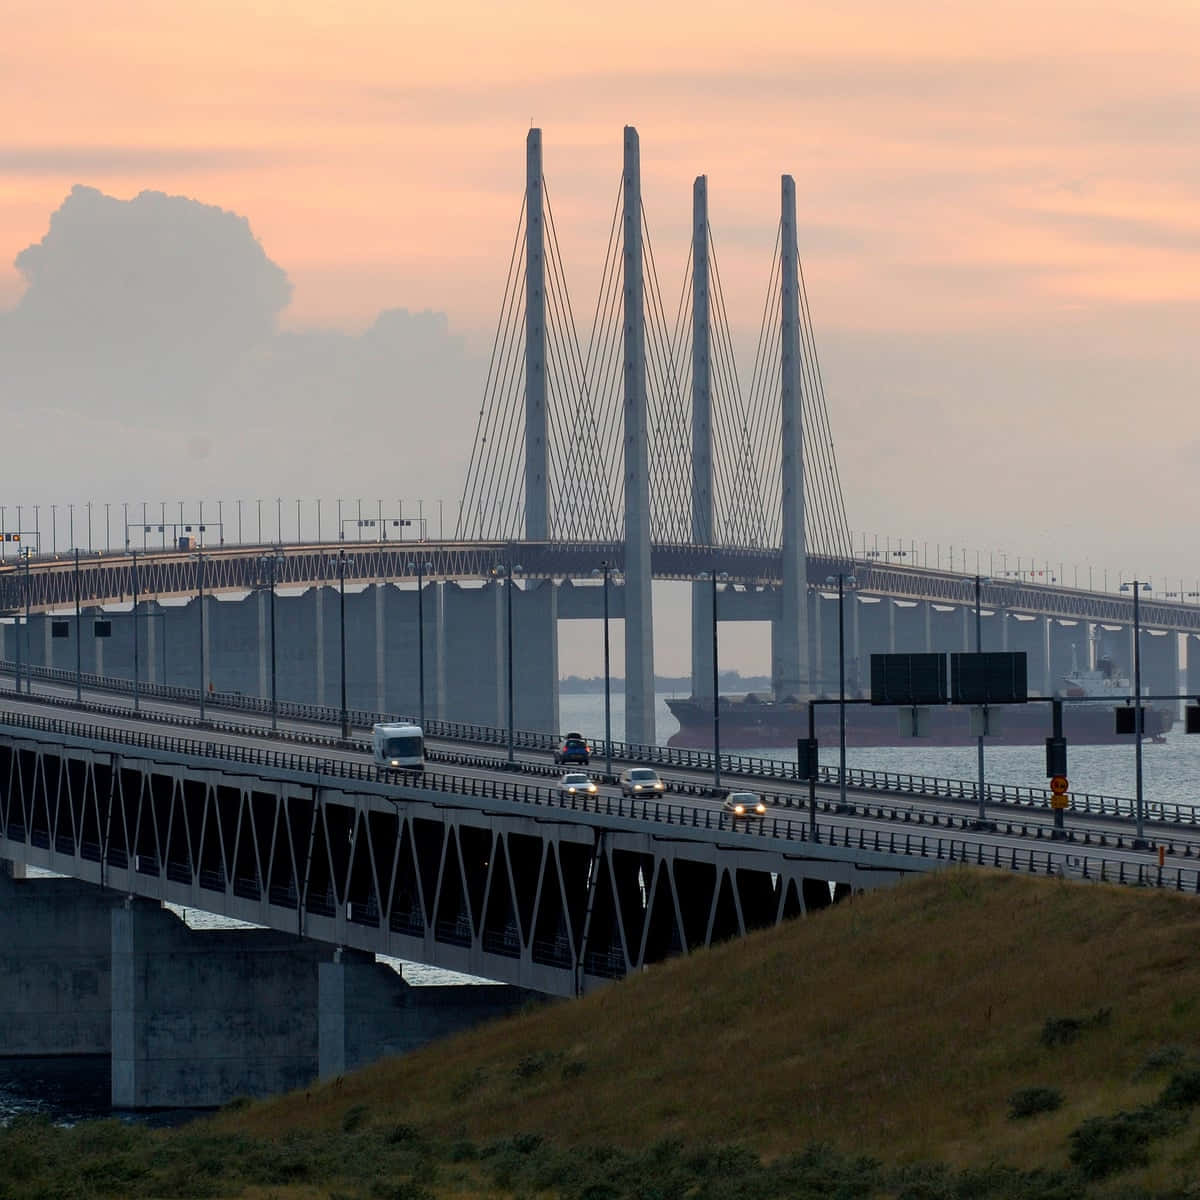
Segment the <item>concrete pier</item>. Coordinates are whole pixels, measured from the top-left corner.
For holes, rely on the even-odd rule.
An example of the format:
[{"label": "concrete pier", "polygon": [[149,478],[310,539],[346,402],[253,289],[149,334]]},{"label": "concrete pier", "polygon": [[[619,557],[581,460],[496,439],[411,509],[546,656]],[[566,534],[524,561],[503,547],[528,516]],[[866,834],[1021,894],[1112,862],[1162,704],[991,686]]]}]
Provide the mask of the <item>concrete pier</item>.
[{"label": "concrete pier", "polygon": [[24,878],[6,862],[0,870],[0,907],[6,935],[0,953],[0,1056],[111,1056],[114,1108],[212,1107],[241,1095],[263,1096],[303,1086],[320,1076],[340,1074],[386,1055],[403,1053],[528,1003],[531,993],[501,985],[413,987],[374,957],[264,929],[190,929],[180,918],[154,901],[129,898],[70,878]]}]

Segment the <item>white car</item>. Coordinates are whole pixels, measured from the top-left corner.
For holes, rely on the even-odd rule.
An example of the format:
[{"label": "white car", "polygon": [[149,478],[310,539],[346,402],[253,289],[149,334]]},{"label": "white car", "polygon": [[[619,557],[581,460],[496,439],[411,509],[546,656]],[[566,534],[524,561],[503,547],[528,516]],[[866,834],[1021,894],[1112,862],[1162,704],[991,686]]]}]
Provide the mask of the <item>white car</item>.
[{"label": "white car", "polygon": [[748,791],[729,792],[723,802],[722,807],[724,811],[730,813],[734,819],[762,819],[766,814],[767,808],[760,796],[756,793]]},{"label": "white car", "polygon": [[558,785],[558,790],[562,793],[574,795],[579,794],[588,795],[597,794],[598,786],[587,774],[580,772],[570,772],[563,775],[560,779]]},{"label": "white car", "polygon": [[663,794],[666,790],[666,785],[653,769],[636,767],[624,768],[619,777],[619,785],[623,796],[655,794]]}]

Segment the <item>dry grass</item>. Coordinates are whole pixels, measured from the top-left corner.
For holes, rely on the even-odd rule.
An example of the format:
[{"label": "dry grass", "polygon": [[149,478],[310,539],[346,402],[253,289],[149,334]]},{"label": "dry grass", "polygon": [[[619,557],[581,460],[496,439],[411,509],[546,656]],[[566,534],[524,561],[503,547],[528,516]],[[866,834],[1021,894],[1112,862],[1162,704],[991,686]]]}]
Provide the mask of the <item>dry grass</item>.
[{"label": "dry grass", "polygon": [[[893,1162],[936,1160],[958,1167],[988,1164],[1066,1166],[1068,1133],[1084,1119],[1149,1102],[1160,1091],[1166,1074],[1141,1071],[1149,1056],[1167,1046],[1200,1053],[1200,903],[1187,897],[1034,879],[1002,873],[954,870],[860,897],[821,915],[671,962],[580,1001],[559,1004],[499,1022],[401,1059],[387,1060],[342,1081],[217,1117],[215,1125],[270,1136],[288,1128],[339,1128],[348,1107],[366,1104],[373,1126],[406,1122],[434,1135],[485,1141],[523,1131],[547,1133],[558,1143],[615,1144],[634,1148],[671,1136],[692,1144],[739,1141],[770,1158],[819,1142]],[[1200,1164],[1198,1136],[1188,1128],[1155,1151],[1155,1166],[1139,1178],[1165,1187]],[[1038,1038],[1047,1018],[1089,1014],[1109,1008],[1112,1017],[1071,1044],[1047,1049]],[[1008,1119],[1008,1096],[1034,1085],[1053,1086],[1065,1097],[1061,1109],[1027,1122]]]}]

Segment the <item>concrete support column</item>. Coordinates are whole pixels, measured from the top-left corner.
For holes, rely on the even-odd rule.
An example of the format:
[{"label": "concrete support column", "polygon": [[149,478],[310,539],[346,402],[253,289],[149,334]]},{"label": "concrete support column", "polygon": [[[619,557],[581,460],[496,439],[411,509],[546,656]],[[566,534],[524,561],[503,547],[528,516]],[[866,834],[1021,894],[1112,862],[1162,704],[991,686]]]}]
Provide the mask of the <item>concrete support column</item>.
[{"label": "concrete support column", "polygon": [[514,688],[515,726],[520,729],[557,734],[559,727],[558,706],[557,589],[549,579],[529,582],[514,590],[513,633]]},{"label": "concrete support column", "polygon": [[639,138],[634,127],[624,129],[623,207],[624,445],[625,560],[625,667],[626,741],[653,745],[655,738],[652,582],[651,559],[651,512],[649,478]]},{"label": "concrete support column", "polygon": [[780,659],[772,670],[784,695],[806,696],[810,693],[811,673],[807,655],[807,570],[805,533],[803,432],[798,261],[795,208],[795,185],[791,176],[784,175],[781,182],[781,343],[782,597]]},{"label": "concrete support column", "polygon": [[1040,689],[1043,696],[1053,696],[1054,688],[1053,671],[1051,657],[1051,619],[1047,616],[1041,616],[1038,621],[1040,635],[1041,673]]},{"label": "concrete support column", "polygon": [[391,587],[379,578],[374,586],[375,684],[374,709],[378,712],[387,711],[386,695],[387,691],[386,636],[386,618],[385,613],[386,593]]},{"label": "concrete support column", "polygon": [[254,694],[261,698],[269,695],[269,638],[268,597],[260,589],[255,596],[257,623],[256,655],[257,663],[257,682]]},{"label": "concrete support column", "polygon": [[1189,635],[1186,639],[1186,690],[1188,694],[1193,696],[1200,695],[1200,638],[1196,635]]},{"label": "concrete support column", "polygon": [[325,703],[325,600],[327,592],[326,587],[318,585],[314,589],[315,627],[315,657],[313,686],[316,703]]},{"label": "concrete support column", "polygon": [[0,910],[4,918],[4,937],[0,947],[0,1056],[40,1057],[108,1054],[110,1046],[110,972],[108,944],[111,908],[119,901],[114,894],[74,880],[61,878],[25,878],[25,868],[0,862]]},{"label": "concrete support column", "polygon": [[1179,656],[1178,635],[1168,631],[1142,629],[1142,686],[1152,695],[1177,695],[1179,690]]},{"label": "concrete support column", "polygon": [[[163,633],[160,627],[162,623],[161,609],[156,601],[145,601],[143,607],[145,616],[139,629],[139,638],[144,631],[144,644],[145,650],[143,678],[152,683],[165,682],[160,678],[161,670],[161,657],[159,649]],[[142,658],[141,642],[139,648],[139,659]]]},{"label": "concrete support column", "polygon": [[[710,313],[707,196],[706,176],[698,176],[694,182],[693,197],[692,291],[693,296],[692,351],[692,543],[697,546],[713,545],[712,456],[710,354]],[[713,698],[713,652],[712,623],[714,618],[711,581],[700,580],[691,584],[692,616],[691,645],[692,677],[692,696],[699,698]]]},{"label": "concrete support column", "polygon": [[493,583],[481,588],[467,588],[452,581],[442,585],[444,618],[440,635],[442,660],[444,664],[444,714],[447,719],[495,725],[505,723],[504,585]]},{"label": "concrete support column", "polygon": [[236,1095],[263,1095],[297,1088],[311,1081],[316,1065],[317,962],[332,950],[271,931],[190,931],[178,917],[150,901],[134,900],[111,911],[111,996],[112,1106],[120,1108],[217,1106]]}]

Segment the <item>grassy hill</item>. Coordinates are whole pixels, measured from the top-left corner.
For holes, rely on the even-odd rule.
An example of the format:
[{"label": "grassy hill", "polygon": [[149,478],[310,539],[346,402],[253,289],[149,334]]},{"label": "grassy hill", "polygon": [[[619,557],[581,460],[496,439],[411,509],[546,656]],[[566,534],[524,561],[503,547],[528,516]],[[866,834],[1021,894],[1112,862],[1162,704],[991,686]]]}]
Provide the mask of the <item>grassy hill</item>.
[{"label": "grassy hill", "polygon": [[[956,869],[860,897],[817,916],[673,961],[582,1000],[551,1004],[302,1093],[236,1108],[168,1135],[106,1124],[89,1131],[53,1131],[26,1121],[0,1138],[0,1196],[68,1194],[41,1190],[56,1159],[93,1181],[80,1195],[244,1195],[285,1197],[572,1196],[857,1196],[936,1197],[1200,1196],[1200,903],[1196,898]],[[28,1162],[24,1183],[3,1179],[5,1161]],[[103,1189],[117,1159],[128,1168],[116,1191]]]}]

